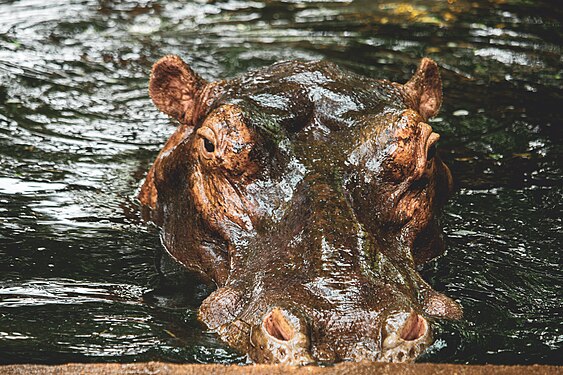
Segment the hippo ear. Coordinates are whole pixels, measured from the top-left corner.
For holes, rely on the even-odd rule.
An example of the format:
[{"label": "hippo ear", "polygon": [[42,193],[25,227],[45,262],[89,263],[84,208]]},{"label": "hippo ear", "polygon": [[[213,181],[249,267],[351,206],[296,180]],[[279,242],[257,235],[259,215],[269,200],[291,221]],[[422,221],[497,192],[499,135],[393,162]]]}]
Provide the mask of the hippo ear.
[{"label": "hippo ear", "polygon": [[415,107],[424,119],[429,119],[437,114],[442,102],[442,85],[437,64],[432,60],[428,58],[423,58],[420,63],[414,75],[404,86],[407,92],[414,102]]},{"label": "hippo ear", "polygon": [[185,124],[192,125],[192,117],[195,106],[196,95],[208,83],[198,75],[178,56],[171,55],[161,58],[153,67],[151,73],[149,85],[149,93],[153,101],[159,110]]}]

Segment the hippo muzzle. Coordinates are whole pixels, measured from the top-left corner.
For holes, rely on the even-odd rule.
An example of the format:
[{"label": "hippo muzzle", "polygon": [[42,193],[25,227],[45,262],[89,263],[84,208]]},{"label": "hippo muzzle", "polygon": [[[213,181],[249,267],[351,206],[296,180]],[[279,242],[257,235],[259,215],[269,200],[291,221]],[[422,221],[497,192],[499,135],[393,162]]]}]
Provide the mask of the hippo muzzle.
[{"label": "hippo muzzle", "polygon": [[437,215],[453,186],[450,172],[437,155],[436,146],[439,136],[426,121],[438,112],[441,101],[441,84],[436,63],[424,58],[414,76],[405,85],[358,76],[327,62],[283,62],[224,81],[207,83],[176,56],[167,56],[154,65],[149,91],[157,107],[181,123],[162,150],[148,174],[138,198],[150,211],[152,219],[162,228],[162,239],[167,252],[184,266],[213,281],[219,287],[201,305],[198,318],[232,347],[246,353],[254,362],[300,364],[369,360],[397,362],[412,361],[432,343],[432,320],[440,318],[460,319],[462,313],[459,304],[432,289],[420,276],[415,267],[437,256],[444,250]]}]

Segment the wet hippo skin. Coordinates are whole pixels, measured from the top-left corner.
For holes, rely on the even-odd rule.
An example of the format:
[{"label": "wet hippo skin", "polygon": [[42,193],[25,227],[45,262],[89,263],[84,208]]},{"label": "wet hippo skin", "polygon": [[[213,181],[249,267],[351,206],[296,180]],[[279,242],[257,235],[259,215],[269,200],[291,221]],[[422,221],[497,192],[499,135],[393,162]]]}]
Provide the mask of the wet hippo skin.
[{"label": "wet hippo skin", "polygon": [[149,87],[150,95],[157,107],[180,123],[156,159],[140,191],[139,199],[162,230],[162,241],[167,252],[181,264],[216,283],[217,289],[200,306],[199,318],[231,346],[247,354],[255,362],[302,364],[349,360],[392,361],[412,361],[432,343],[431,324],[437,318],[459,319],[462,314],[459,304],[432,289],[416,271],[416,267],[443,253],[443,241],[436,215],[445,202],[453,184],[450,173],[435,151],[439,137],[426,122],[438,112],[443,97],[437,64],[425,57],[406,85],[368,78],[347,71],[329,62],[281,62],[225,81],[206,82],[177,56],[165,56],[153,66]]}]

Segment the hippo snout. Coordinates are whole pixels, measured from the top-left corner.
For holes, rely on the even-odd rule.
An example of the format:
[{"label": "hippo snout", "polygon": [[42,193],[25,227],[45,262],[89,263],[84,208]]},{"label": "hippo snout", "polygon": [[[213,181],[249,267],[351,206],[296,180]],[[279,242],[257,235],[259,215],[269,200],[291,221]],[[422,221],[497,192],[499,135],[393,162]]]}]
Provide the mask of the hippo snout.
[{"label": "hippo snout", "polygon": [[[370,322],[356,322],[367,327],[367,331],[352,325],[347,325],[352,329],[347,331],[341,328],[346,325],[339,325],[339,330],[331,332],[329,336],[316,338],[320,341],[311,340],[311,326],[320,323],[301,318],[276,306],[263,317],[260,329],[251,331],[250,342],[254,349],[263,352],[270,362],[297,365],[338,361],[364,361],[407,362],[412,361],[426,349],[431,341],[431,332],[430,325],[424,317],[414,311],[395,313],[389,316],[382,325],[377,325],[374,330]],[[325,326],[322,331],[327,331]]]},{"label": "hippo snout", "polygon": [[[263,362],[272,362],[291,365],[302,365],[340,361],[373,361],[406,362],[413,361],[431,344],[431,330],[429,322],[424,317],[413,310],[391,314],[380,323],[369,318],[375,316],[370,312],[353,312],[347,316],[334,313],[327,321],[275,306],[262,315],[247,333],[249,346],[248,351],[253,360]],[[232,326],[240,325],[240,320],[236,320]],[[238,340],[245,340],[239,336]]]}]

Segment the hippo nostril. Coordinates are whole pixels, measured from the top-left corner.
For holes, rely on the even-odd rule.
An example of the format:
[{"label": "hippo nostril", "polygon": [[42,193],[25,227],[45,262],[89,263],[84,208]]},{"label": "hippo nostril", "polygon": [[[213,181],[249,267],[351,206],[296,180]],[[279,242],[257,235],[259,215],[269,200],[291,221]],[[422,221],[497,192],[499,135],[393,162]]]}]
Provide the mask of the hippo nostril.
[{"label": "hippo nostril", "polygon": [[402,328],[400,333],[400,337],[404,340],[409,341],[413,341],[418,339],[424,336],[428,329],[428,324],[426,320],[421,316],[413,311],[409,316],[405,322]]},{"label": "hippo nostril", "polygon": [[293,327],[283,314],[277,307],[268,314],[264,320],[264,328],[269,335],[279,340],[284,341],[288,341],[295,336],[295,331]]}]

